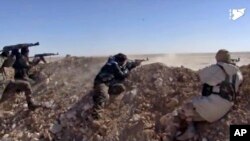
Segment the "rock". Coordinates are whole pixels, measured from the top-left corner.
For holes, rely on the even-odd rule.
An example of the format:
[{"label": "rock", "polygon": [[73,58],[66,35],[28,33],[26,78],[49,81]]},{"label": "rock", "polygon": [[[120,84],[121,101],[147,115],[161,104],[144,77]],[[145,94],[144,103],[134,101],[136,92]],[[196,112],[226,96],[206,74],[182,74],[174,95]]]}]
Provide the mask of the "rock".
[{"label": "rock", "polygon": [[171,77],[169,77],[169,81],[172,82],[173,80],[173,78]]},{"label": "rock", "polygon": [[137,89],[132,89],[132,90],[126,93],[125,94],[122,99],[122,101],[126,102],[124,103],[129,103],[133,102],[133,101],[137,94]]},{"label": "rock", "polygon": [[13,130],[16,126],[15,122],[12,126],[12,128]]},{"label": "rock", "polygon": [[160,77],[160,74],[158,73],[154,73],[152,76],[152,78],[156,79]]},{"label": "rock", "polygon": [[58,85],[58,81],[55,81],[54,85],[57,86]]},{"label": "rock", "polygon": [[50,78],[47,78],[45,84],[48,85],[50,81]]},{"label": "rock", "polygon": [[224,133],[222,132],[217,133],[221,136],[224,136]]},{"label": "rock", "polygon": [[91,124],[91,128],[92,128],[96,130],[100,128],[102,124],[101,121],[93,120]]},{"label": "rock", "polygon": [[175,107],[179,104],[179,100],[176,98],[171,98],[169,102],[166,104],[166,108],[171,108]]},{"label": "rock", "polygon": [[68,86],[70,84],[66,81],[63,81],[63,86]]},{"label": "rock", "polygon": [[41,141],[37,138],[32,138],[32,140],[30,141]]},{"label": "rock", "polygon": [[66,118],[69,119],[76,119],[76,111],[73,111],[66,113]]},{"label": "rock", "polygon": [[160,118],[160,122],[161,126],[166,126],[171,122],[172,122],[173,117],[172,116],[171,114],[167,114],[165,115]]},{"label": "rock", "polygon": [[163,79],[162,78],[158,78],[154,81],[154,85],[158,88],[158,87],[162,87],[163,83]]},{"label": "rock", "polygon": [[169,137],[165,136],[163,138],[162,136],[162,141],[172,141]]},{"label": "rock", "polygon": [[128,121],[133,122],[140,120],[139,119],[141,118],[139,114],[134,114],[136,115],[132,115],[134,116]]},{"label": "rock", "polygon": [[51,124],[50,131],[54,134],[56,134],[62,130],[62,126],[57,122],[55,122],[52,126]]},{"label": "rock", "polygon": [[2,137],[4,138],[8,138],[9,136],[9,134],[6,134]]},{"label": "rock", "polygon": [[43,102],[43,105],[48,108],[52,108],[55,107],[54,102],[54,100],[50,100],[50,101]]},{"label": "rock", "polygon": [[106,125],[102,125],[104,126],[101,126],[99,130],[99,134],[102,136],[106,136],[107,134],[108,127]]},{"label": "rock", "polygon": [[95,133],[93,141],[102,141],[102,137],[100,135],[96,134]]},{"label": "rock", "polygon": [[13,116],[15,114],[11,111],[2,111],[2,108],[0,111],[0,117]]},{"label": "rock", "polygon": [[208,141],[208,139],[204,137],[203,136],[201,141]]}]

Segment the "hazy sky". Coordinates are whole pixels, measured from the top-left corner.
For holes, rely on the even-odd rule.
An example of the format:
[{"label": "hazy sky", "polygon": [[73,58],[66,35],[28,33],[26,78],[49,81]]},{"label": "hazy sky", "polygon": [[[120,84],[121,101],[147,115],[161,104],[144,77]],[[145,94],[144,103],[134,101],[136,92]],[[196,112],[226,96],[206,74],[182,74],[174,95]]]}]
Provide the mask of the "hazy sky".
[{"label": "hazy sky", "polygon": [[[108,55],[120,52],[131,54],[148,53],[169,53],[192,52],[214,52],[221,48],[225,48],[231,51],[250,51],[250,0],[0,0],[0,46],[29,42],[34,42],[39,41],[41,46],[30,49],[31,53],[58,52],[63,55],[67,54],[78,55]],[[235,21],[229,20],[229,8],[247,8],[244,16]]]}]

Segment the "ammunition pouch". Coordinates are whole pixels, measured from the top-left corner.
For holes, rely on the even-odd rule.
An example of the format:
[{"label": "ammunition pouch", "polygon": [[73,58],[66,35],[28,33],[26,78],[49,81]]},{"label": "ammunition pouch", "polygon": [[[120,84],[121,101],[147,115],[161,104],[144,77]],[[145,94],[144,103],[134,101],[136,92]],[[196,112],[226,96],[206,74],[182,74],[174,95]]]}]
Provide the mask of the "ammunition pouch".
[{"label": "ammunition pouch", "polygon": [[206,84],[203,84],[202,92],[202,96],[208,96],[212,94],[213,92],[213,86],[211,86],[205,83]]},{"label": "ammunition pouch", "polygon": [[232,79],[232,83],[229,82],[230,78],[228,74],[225,70],[224,67],[218,64],[216,65],[222,70],[225,75],[225,80],[224,80],[220,83],[215,86],[219,86],[220,92],[219,90],[219,94],[218,92],[213,92],[213,86],[211,86],[205,83],[204,85],[203,83],[202,95],[204,96],[208,96],[212,94],[216,94],[225,99],[229,101],[235,101],[236,99],[235,83],[236,79],[236,75],[237,74],[233,75]]},{"label": "ammunition pouch", "polygon": [[220,89],[220,92],[213,92],[213,86],[211,86],[207,84],[203,84],[202,95],[203,96],[208,96],[212,94],[218,95],[224,99],[228,100],[229,101],[233,101],[234,100],[232,95],[231,97],[230,91],[229,93],[224,91],[225,90]]},{"label": "ammunition pouch", "polygon": [[224,80],[223,82],[217,85],[218,86],[220,87],[220,91],[218,92],[213,92],[213,86],[211,86],[207,84],[203,84],[202,92],[202,96],[208,96],[212,94],[214,94],[218,95],[223,98],[229,101],[234,101],[236,96],[236,94],[234,90],[233,91],[233,87],[232,85],[227,83]]}]

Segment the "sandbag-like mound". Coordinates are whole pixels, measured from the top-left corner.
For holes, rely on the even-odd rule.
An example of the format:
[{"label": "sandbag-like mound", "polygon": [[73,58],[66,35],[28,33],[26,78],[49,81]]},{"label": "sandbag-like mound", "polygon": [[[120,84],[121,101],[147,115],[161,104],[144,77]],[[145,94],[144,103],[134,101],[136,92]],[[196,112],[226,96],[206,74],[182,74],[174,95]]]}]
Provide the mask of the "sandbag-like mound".
[{"label": "sandbag-like mound", "polygon": [[[159,63],[155,63],[141,66],[132,71],[125,83],[127,90],[123,94],[116,97],[112,96],[106,106],[102,113],[102,119],[97,122],[92,122],[89,114],[89,110],[93,104],[91,96],[91,92],[93,80],[105,60],[101,58],[78,58],[70,57],[60,61],[40,66],[37,69],[43,73],[47,78],[34,85],[34,98],[38,101],[49,105],[52,109],[38,109],[33,112],[27,112],[24,97],[20,95],[7,102],[0,104],[0,109],[4,111],[0,117],[0,138],[14,140],[59,140],[94,141],[98,140],[103,141],[154,141],[162,140],[159,134],[160,130],[158,126],[160,117],[175,110],[185,102],[200,94],[201,88],[197,74],[190,69],[182,68],[169,67]],[[242,87],[236,108],[223,119],[212,124],[202,123],[198,125],[200,139],[205,138],[212,140],[219,140],[223,141],[229,139],[229,124],[243,124],[250,123],[248,95],[249,91],[249,83],[247,79],[250,75],[250,66],[245,66],[241,68],[245,78],[245,81]]]}]

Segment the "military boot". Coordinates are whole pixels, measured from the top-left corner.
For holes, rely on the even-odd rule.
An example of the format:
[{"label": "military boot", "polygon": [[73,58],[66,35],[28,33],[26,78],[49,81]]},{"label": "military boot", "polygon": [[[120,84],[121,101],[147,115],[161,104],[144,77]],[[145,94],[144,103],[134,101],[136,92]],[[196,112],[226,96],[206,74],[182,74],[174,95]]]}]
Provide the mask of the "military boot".
[{"label": "military boot", "polygon": [[185,132],[182,134],[176,137],[176,140],[180,141],[184,141],[192,138],[195,137],[196,133],[196,131],[193,123],[192,123],[190,124],[189,124]]}]

